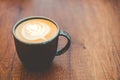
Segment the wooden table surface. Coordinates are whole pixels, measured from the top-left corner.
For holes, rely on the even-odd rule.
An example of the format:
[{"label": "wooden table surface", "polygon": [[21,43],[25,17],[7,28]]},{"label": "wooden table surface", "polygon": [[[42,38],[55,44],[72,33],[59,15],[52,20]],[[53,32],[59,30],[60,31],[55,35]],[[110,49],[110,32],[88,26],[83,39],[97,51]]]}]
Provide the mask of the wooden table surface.
[{"label": "wooden table surface", "polygon": [[[120,80],[120,0],[0,0],[0,80]],[[62,29],[68,32],[71,36],[72,40],[72,44],[70,49],[64,54],[55,58],[51,67],[48,71],[44,72],[31,72],[26,70],[23,66],[19,59],[15,50],[14,41],[12,35],[12,28],[15,23],[22,18],[27,17],[29,16],[43,16],[48,17],[56,21],[60,27],[60,29]],[[65,43],[65,39],[60,37],[59,43],[59,47],[63,47]]]}]

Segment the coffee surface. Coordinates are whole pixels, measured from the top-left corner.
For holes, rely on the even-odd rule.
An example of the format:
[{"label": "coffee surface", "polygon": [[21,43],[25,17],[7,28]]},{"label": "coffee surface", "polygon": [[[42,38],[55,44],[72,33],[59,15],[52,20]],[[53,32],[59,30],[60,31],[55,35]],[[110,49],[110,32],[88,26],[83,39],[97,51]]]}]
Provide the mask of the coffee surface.
[{"label": "coffee surface", "polygon": [[51,39],[57,34],[58,30],[55,24],[48,20],[42,19],[33,19],[25,21],[18,25],[15,31],[15,35],[22,41],[29,43],[39,43],[47,41]]}]

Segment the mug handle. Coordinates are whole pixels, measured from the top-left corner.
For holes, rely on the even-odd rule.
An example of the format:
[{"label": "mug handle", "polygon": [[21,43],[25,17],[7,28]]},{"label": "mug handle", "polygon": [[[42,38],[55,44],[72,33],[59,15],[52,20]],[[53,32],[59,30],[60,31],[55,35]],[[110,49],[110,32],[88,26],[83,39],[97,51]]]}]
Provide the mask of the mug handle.
[{"label": "mug handle", "polygon": [[61,49],[58,49],[56,55],[57,56],[61,55],[62,54],[68,50],[71,44],[71,38],[69,34],[67,32],[60,30],[59,36],[62,36],[66,38],[67,40],[67,44],[65,45],[66,46]]}]

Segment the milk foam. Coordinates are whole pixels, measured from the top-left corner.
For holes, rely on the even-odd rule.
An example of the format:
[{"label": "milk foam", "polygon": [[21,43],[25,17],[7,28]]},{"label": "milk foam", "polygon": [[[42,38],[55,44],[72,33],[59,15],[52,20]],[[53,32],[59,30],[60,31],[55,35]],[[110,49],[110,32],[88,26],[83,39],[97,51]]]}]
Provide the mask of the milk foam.
[{"label": "milk foam", "polygon": [[50,30],[50,27],[46,24],[42,22],[40,23],[30,23],[26,24],[22,29],[22,33],[21,31],[23,37],[28,40],[35,40],[39,39],[48,40],[44,37],[48,34],[49,34]]}]

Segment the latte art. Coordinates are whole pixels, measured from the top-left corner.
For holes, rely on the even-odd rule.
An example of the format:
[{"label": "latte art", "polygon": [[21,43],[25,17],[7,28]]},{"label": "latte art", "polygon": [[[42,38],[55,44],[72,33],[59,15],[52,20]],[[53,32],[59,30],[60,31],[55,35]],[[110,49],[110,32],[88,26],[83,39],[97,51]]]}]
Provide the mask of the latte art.
[{"label": "latte art", "polygon": [[18,38],[22,41],[29,43],[39,43],[47,41],[55,37],[58,32],[58,30],[55,24],[52,22],[48,20],[42,19],[30,19],[32,20],[27,20],[23,22],[18,25],[15,31],[15,34],[17,37]]},{"label": "latte art", "polygon": [[30,40],[34,40],[41,39],[46,40],[45,36],[48,34],[49,34],[50,30],[50,28],[47,24],[40,22],[42,23],[37,23],[33,24],[29,23],[25,25],[26,26],[22,28],[22,35],[25,39]]}]

